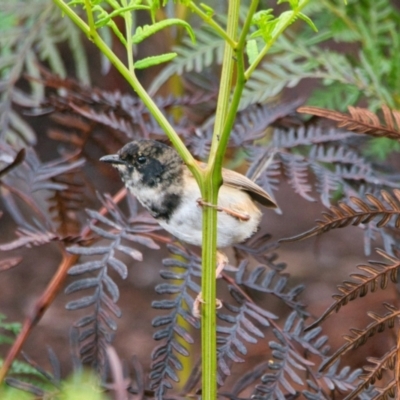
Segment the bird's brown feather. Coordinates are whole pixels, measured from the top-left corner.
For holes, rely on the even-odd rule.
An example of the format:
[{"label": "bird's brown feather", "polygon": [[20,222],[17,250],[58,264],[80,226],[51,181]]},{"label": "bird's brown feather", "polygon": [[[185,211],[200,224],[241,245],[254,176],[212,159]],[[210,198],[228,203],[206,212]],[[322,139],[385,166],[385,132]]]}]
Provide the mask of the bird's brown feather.
[{"label": "bird's brown feather", "polygon": [[266,207],[273,208],[277,208],[277,205],[270,195],[263,190],[262,188],[245,176],[241,174],[231,170],[223,169],[222,172],[223,184],[231,187],[240,189],[248,193],[252,198],[254,200]]},{"label": "bird's brown feather", "polygon": [[[227,186],[241,190],[249,194],[251,198],[259,203],[264,206],[270,208],[276,208],[278,207],[276,203],[272,197],[258,185],[251,180],[245,176],[237,172],[223,168],[222,171],[223,184]],[[197,164],[205,168],[206,164],[200,161],[197,161]]]}]

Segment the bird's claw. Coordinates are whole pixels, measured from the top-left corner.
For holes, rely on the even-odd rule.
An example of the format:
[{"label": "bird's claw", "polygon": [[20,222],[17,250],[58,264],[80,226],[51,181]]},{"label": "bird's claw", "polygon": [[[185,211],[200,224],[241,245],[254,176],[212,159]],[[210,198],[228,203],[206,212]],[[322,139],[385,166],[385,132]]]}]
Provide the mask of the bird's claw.
[{"label": "bird's claw", "polygon": [[[202,297],[202,292],[200,292],[196,297],[196,298],[193,304],[192,310],[192,314],[194,317],[199,319],[201,316],[200,308],[200,304],[204,304],[205,302],[203,298]],[[216,300],[216,309],[218,309],[222,308],[223,304],[221,300],[217,299]]]},{"label": "bird's claw", "polygon": [[[217,259],[216,278],[219,278],[223,270],[228,263],[228,257],[223,253],[219,251],[217,253]],[[196,297],[196,298],[193,304],[192,311],[193,316],[199,319],[201,315],[200,310],[200,304],[201,304],[205,303],[202,297],[202,292],[200,292]],[[223,304],[221,300],[217,299],[216,300],[216,308],[219,309],[221,308]]]},{"label": "bird's claw", "polygon": [[199,198],[198,200],[197,198],[197,204],[200,206],[205,206],[214,208],[219,212],[224,212],[229,215],[240,220],[241,221],[247,221],[250,219],[250,215],[246,213],[242,213],[228,208],[212,204],[203,200],[203,199]]}]

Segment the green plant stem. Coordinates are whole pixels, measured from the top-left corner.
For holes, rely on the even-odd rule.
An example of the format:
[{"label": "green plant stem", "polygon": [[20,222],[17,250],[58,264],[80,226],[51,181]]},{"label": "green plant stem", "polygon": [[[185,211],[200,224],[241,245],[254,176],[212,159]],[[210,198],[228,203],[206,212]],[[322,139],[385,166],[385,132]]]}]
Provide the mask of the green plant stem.
[{"label": "green plant stem", "polygon": [[[126,37],[127,38],[126,43],[126,47],[128,64],[128,68],[131,74],[134,75],[134,64],[133,53],[132,32],[132,16],[131,12],[128,12],[123,14],[124,19],[125,21]],[[126,0],[124,0],[123,3],[124,7],[128,7]]]},{"label": "green plant stem", "polygon": [[[217,118],[214,129],[214,133],[211,146],[209,160],[209,164],[215,165],[217,171],[222,169],[222,162],[228,143],[231,131],[233,127],[240,101],[241,96],[247,79],[245,75],[245,64],[244,57],[246,40],[250,27],[253,16],[257,9],[259,1],[257,0],[253,0],[250,5],[247,17],[243,26],[235,52],[235,54],[237,65],[237,79],[230,107],[221,108],[222,115],[226,117],[222,124],[217,124]],[[230,58],[233,60],[233,53]],[[230,85],[229,90],[228,97],[230,94]],[[218,108],[217,110],[217,115],[218,117]]]},{"label": "green plant stem", "polygon": [[235,40],[233,39],[236,32],[233,32],[233,36],[232,36],[223,29],[212,17],[206,13],[192,1],[188,4],[188,6],[192,12],[196,14],[206,23],[215,30],[216,33],[219,34],[233,49],[236,45]]},{"label": "green plant stem", "polygon": [[92,36],[95,31],[96,31],[95,26],[92,10],[90,2],[90,0],[85,0],[85,5],[88,19],[90,32],[90,36]]},{"label": "green plant stem", "polygon": [[[215,267],[217,256],[217,212],[215,208],[207,207],[203,210],[202,269],[202,293],[204,301],[202,309],[201,331],[202,339],[202,399],[213,400],[217,398],[217,355],[216,332],[216,286]],[[203,197],[207,203],[217,204],[219,188],[222,182],[222,158],[226,149],[227,139],[221,147],[221,134],[226,123],[235,61],[234,56],[234,49],[226,42],[223,58],[220,87],[211,149],[206,171],[204,184],[201,188]],[[240,0],[230,0],[228,11],[227,33],[229,37],[235,38],[238,25]],[[217,163],[215,156],[218,152],[219,157]],[[229,138],[230,130],[227,134]]]}]

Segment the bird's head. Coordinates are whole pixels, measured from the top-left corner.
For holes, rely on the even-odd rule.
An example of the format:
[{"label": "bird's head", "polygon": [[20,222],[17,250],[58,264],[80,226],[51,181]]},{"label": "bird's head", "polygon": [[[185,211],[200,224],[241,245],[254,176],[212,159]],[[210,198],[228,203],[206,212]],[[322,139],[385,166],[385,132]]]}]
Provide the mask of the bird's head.
[{"label": "bird's head", "polygon": [[140,187],[149,187],[153,188],[161,185],[164,186],[174,184],[181,179],[182,169],[182,161],[174,149],[160,142],[151,140],[136,140],[127,144],[119,150],[117,154],[103,156],[100,160],[104,162],[109,163],[119,171],[121,178],[129,189],[135,191]]}]

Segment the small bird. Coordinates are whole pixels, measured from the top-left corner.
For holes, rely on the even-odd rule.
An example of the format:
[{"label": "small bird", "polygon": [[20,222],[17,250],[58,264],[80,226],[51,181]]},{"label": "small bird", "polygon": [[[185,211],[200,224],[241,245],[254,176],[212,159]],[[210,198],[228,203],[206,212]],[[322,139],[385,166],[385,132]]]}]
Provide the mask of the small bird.
[{"label": "small bird", "polygon": [[[160,142],[151,140],[135,140],[122,147],[117,154],[103,156],[100,161],[109,163],[118,170],[122,180],[128,189],[159,223],[163,228],[181,241],[198,246],[202,245],[202,207],[211,205],[202,201],[200,191],[196,181],[191,172],[174,149]],[[219,210],[217,228],[217,248],[224,248],[243,241],[252,236],[258,228],[262,214],[255,202],[270,208],[277,208],[276,203],[268,193],[248,178],[241,174],[231,170],[223,169],[222,174],[223,183],[219,190],[217,210]],[[227,257],[219,253],[217,277],[227,263]]]}]

